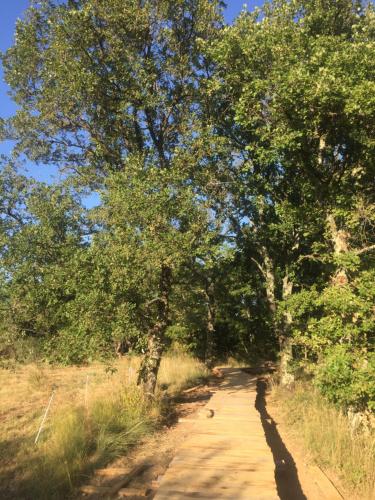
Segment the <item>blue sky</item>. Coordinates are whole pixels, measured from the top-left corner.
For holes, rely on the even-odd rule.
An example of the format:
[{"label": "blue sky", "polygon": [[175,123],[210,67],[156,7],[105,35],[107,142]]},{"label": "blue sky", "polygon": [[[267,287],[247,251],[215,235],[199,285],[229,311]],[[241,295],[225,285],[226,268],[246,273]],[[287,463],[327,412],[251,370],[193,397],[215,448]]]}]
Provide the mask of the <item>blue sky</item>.
[{"label": "blue sky", "polygon": [[[0,51],[4,51],[13,44],[14,39],[13,37],[16,20],[22,16],[29,3],[29,0],[0,0]],[[0,117],[10,117],[14,112],[16,107],[8,95],[8,89],[3,78],[3,72],[0,63]],[[31,175],[41,181],[50,181],[52,176],[56,176],[56,170],[48,166],[29,164],[27,167]],[[227,8],[225,14],[225,18],[228,23],[231,23],[241,10],[246,0],[227,0]],[[0,153],[9,154],[11,146],[9,143],[0,143]],[[246,3],[250,10],[255,6],[263,3],[261,0],[253,0]]]}]

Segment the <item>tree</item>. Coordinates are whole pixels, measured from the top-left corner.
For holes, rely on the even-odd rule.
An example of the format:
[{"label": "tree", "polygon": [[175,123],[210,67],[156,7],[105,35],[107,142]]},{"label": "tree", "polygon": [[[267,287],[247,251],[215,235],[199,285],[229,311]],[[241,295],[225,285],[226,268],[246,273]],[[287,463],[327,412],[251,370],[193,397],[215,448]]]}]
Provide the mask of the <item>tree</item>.
[{"label": "tree", "polygon": [[1,327],[4,348],[9,351],[21,337],[47,340],[52,335],[65,328],[69,322],[68,305],[75,297],[75,290],[72,284],[76,261],[86,248],[85,236],[89,228],[78,196],[64,186],[48,186],[42,183],[38,183],[17,173],[8,166],[0,174],[1,205],[0,266],[2,273],[2,288]]},{"label": "tree", "polygon": [[110,269],[112,286],[117,282],[127,290],[127,310],[133,311],[132,322],[140,332],[146,332],[147,353],[140,370],[139,381],[144,383],[147,393],[154,393],[160,360],[165,346],[165,334],[170,322],[170,307],[172,287],[182,269],[200,255],[205,241],[209,223],[207,210],[197,202],[193,187],[186,182],[176,155],[169,169],[162,171],[152,163],[147,165],[142,157],[129,157],[124,172],[112,174],[108,179],[106,192],[101,210],[104,223],[104,229],[98,240],[111,263]]},{"label": "tree", "polygon": [[269,3],[261,10],[241,15],[233,29],[226,30],[220,43],[214,49],[219,66],[218,78],[225,89],[225,103],[232,106],[234,124],[232,134],[238,133],[238,141],[246,152],[246,156],[264,178],[271,165],[276,163],[286,183],[294,183],[301,178],[309,184],[310,195],[324,212],[327,225],[327,236],[332,242],[334,258],[348,251],[350,235],[344,221],[343,212],[352,212],[360,194],[366,198],[366,205],[373,202],[369,189],[374,177],[372,132],[374,128],[373,75],[372,61],[374,56],[373,27],[374,16],[371,6],[364,6],[360,2],[348,0],[340,2],[305,1]]},{"label": "tree", "polygon": [[[4,55],[5,76],[20,109],[8,124],[8,134],[16,140],[15,151],[26,153],[29,158],[46,163],[53,163],[75,173],[78,185],[107,186],[105,178],[117,172],[131,183],[137,184],[136,172],[142,181],[143,163],[146,173],[151,167],[157,169],[153,177],[176,175],[180,184],[181,175],[176,170],[178,166],[187,182],[195,165],[202,160],[200,139],[202,107],[198,82],[210,69],[210,65],[199,49],[200,42],[214,37],[221,22],[217,0],[171,0],[137,2],[120,0],[98,1],[69,0],[65,3],[45,1],[29,9],[24,21],[19,21],[16,32],[16,44]],[[158,345],[163,342],[171,283],[172,267],[170,260],[161,257],[157,265],[160,296],[153,306],[158,308],[157,320],[150,330]],[[161,348],[149,346],[150,350],[140,373],[152,390],[160,359]],[[154,213],[155,220],[151,220],[146,207],[141,205],[138,224],[150,223],[150,228],[164,226],[162,213]],[[129,178],[126,172],[135,157],[138,167]],[[174,161],[175,157],[184,155],[188,162]]]},{"label": "tree", "polygon": [[[61,166],[67,176],[64,186],[31,185],[27,179],[4,175],[2,187],[4,194],[1,241],[2,258],[1,293],[7,312],[13,299],[38,331],[50,332],[45,346],[50,357],[66,362],[90,360],[91,353],[113,353],[114,341],[147,351],[138,377],[150,395],[154,391],[161,355],[173,338],[185,339],[208,364],[223,354],[271,356],[281,346],[281,364],[288,380],[290,365],[328,359],[322,374],[333,370],[337,358],[355,387],[370,372],[358,367],[370,365],[374,312],[372,307],[375,235],[373,139],[375,109],[373,95],[374,7],[350,0],[283,0],[269,3],[251,13],[243,12],[232,27],[222,27],[219,0],[148,0],[140,2],[129,0],[47,0],[33,4],[17,27],[16,42],[3,57],[5,75],[19,108],[15,116],[1,123],[1,135],[15,140],[14,155]],[[101,206],[87,212],[82,209],[77,192],[100,191]],[[366,394],[357,393],[358,405],[369,404],[371,384]],[[342,401],[341,388],[332,386],[332,400]],[[47,303],[40,284],[44,284],[51,300]],[[95,231],[86,234],[87,217]],[[334,343],[343,344],[336,352]]]},{"label": "tree", "polygon": [[[284,309],[277,315],[277,304],[289,294],[313,283],[324,285],[330,276],[334,283],[344,285],[358,268],[359,258],[367,259],[367,254],[374,250],[370,216],[374,202],[372,186],[374,180],[373,137],[375,111],[373,98],[374,18],[372,6],[349,0],[339,2],[299,0],[268,3],[251,13],[242,13],[234,25],[224,30],[220,41],[207,49],[218,65],[210,89],[220,103],[216,119],[218,133],[230,139],[236,154],[230,162],[228,191],[233,202],[235,216],[233,222],[240,240],[244,241],[250,250],[250,257],[262,276],[271,318],[276,330],[283,323],[282,340],[291,335],[292,310]],[[360,206],[365,207],[362,218],[365,245],[359,246],[358,233],[349,222]],[[284,351],[290,359],[291,350],[287,341]]]}]

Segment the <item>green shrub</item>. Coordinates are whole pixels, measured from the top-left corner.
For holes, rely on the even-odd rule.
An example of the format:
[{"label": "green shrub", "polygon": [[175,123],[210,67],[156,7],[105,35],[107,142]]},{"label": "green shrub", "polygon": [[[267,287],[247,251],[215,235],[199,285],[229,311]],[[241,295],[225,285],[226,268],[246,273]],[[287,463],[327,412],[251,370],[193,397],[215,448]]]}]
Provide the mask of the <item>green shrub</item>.
[{"label": "green shrub", "polygon": [[61,330],[58,334],[48,337],[43,343],[43,351],[45,358],[49,361],[65,365],[75,364],[77,365],[82,364],[96,360],[104,360],[114,355],[114,346],[110,334],[100,336],[95,332],[90,333],[78,327],[72,327]]},{"label": "green shrub", "polygon": [[370,344],[375,327],[375,317],[373,307],[375,299],[375,270],[359,272],[350,284],[342,285],[330,283],[318,291],[315,286],[291,295],[288,299],[280,304],[279,312],[281,320],[286,311],[293,318],[292,331],[294,345],[303,348],[310,359],[314,360],[318,357],[322,357],[325,351],[338,344],[345,345],[353,349],[370,349]]},{"label": "green shrub", "polygon": [[375,353],[369,353],[366,355],[358,351],[353,351],[347,346],[340,345],[330,349],[327,353],[323,361],[317,370],[315,383],[323,394],[332,402],[343,408],[352,407],[357,410],[374,409],[375,405]]}]

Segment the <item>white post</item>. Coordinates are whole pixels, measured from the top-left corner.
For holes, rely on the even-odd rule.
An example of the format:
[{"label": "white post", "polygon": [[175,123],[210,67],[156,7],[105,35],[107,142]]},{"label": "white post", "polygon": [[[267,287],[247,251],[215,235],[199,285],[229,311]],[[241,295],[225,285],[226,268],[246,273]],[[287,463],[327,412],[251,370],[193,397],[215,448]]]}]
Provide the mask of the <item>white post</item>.
[{"label": "white post", "polygon": [[85,390],[84,403],[87,410],[88,394],[88,384],[89,376],[87,373],[86,377]]},{"label": "white post", "polygon": [[37,444],[39,437],[46,419],[52,402],[55,393],[55,389],[53,389],[47,406],[43,417],[37,434],[35,439],[34,444]]}]

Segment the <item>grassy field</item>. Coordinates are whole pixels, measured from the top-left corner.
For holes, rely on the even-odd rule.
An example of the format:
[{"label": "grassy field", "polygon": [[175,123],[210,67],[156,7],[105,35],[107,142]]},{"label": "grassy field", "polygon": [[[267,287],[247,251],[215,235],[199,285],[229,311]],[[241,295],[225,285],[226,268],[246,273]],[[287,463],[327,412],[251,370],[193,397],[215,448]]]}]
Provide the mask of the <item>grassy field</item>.
[{"label": "grassy field", "polygon": [[326,470],[331,471],[339,477],[342,483],[352,494],[352,499],[357,498],[361,500],[371,500],[375,498],[375,434],[373,430],[359,430],[353,434],[350,430],[348,418],[327,402],[311,384],[301,382],[297,384],[293,390],[288,390],[278,386],[273,387],[273,397],[281,407],[284,419],[289,428],[309,453],[315,462]]},{"label": "grassy field", "polygon": [[[82,368],[75,367],[59,368],[40,365],[20,366],[11,370],[0,370],[0,417],[1,421],[0,436],[0,497],[40,499],[67,498],[77,484],[91,473],[95,467],[102,466],[126,451],[128,447],[135,444],[146,434],[157,428],[161,420],[162,392],[172,395],[207,375],[205,367],[196,360],[184,355],[165,356],[161,366],[157,397],[151,402],[145,399],[142,392],[136,385],[137,371],[140,360],[135,357],[124,358],[109,366],[97,364]],[[50,410],[37,444],[34,443],[43,415],[53,393]]]}]

